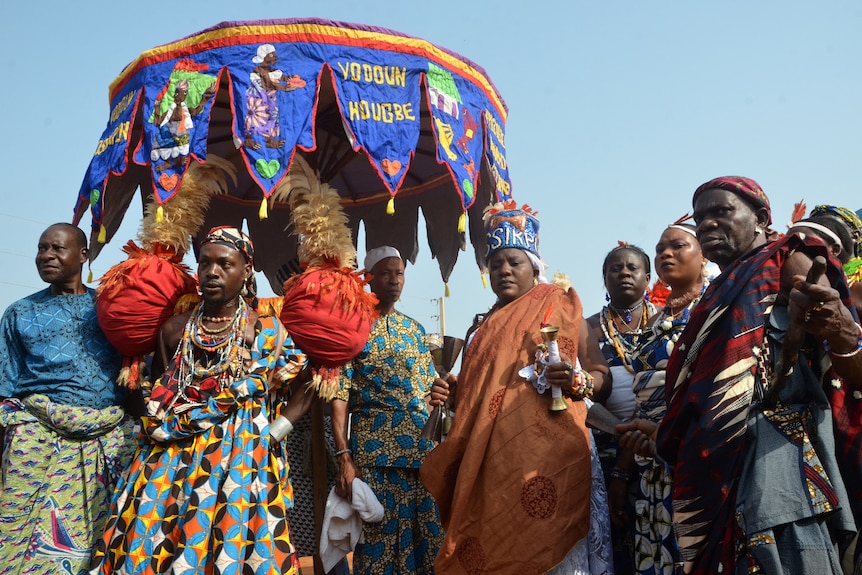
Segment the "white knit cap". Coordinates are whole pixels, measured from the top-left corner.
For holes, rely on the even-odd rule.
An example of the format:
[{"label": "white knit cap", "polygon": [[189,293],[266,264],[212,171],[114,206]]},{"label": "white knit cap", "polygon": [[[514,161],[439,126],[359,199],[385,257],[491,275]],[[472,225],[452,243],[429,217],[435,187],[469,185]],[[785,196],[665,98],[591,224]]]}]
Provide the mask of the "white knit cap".
[{"label": "white knit cap", "polygon": [[380,261],[386,258],[393,257],[401,258],[401,254],[396,248],[389,246],[381,246],[368,251],[364,261],[364,266],[365,270],[370,272],[374,266]]}]

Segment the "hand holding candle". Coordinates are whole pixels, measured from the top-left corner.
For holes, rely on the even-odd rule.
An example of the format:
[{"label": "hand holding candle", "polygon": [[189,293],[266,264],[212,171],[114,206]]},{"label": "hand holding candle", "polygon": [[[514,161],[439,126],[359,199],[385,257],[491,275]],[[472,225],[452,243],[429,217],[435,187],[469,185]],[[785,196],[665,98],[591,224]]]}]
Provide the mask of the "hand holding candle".
[{"label": "hand holding candle", "polygon": [[[548,357],[547,361],[548,365],[559,363],[561,360],[557,338],[559,327],[547,325],[541,328],[541,332],[543,340],[547,346]],[[567,409],[567,405],[562,396],[562,389],[560,386],[551,384],[551,392],[552,402],[549,409],[552,411],[563,411]]]}]

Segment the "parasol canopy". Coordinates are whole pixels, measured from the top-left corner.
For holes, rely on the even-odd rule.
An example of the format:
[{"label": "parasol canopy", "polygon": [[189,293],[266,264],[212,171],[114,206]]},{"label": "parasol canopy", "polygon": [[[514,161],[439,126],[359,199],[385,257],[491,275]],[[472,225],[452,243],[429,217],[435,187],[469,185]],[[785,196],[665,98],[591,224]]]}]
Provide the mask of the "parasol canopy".
[{"label": "parasol canopy", "polygon": [[256,267],[264,272],[273,290],[281,295],[283,282],[298,270],[296,237],[290,234],[290,208],[272,195],[289,170],[294,154],[301,154],[324,182],[337,189],[355,241],[361,224],[365,227],[366,249],[391,244],[413,263],[418,253],[418,221],[420,209],[425,221],[429,248],[447,282],[468,232],[478,265],[484,267],[485,246],[482,212],[489,203],[511,199],[511,186],[505,152],[506,105],[482,68],[462,57],[426,41],[382,28],[316,19],[291,19],[224,23],[145,52],[127,66],[110,87],[110,117],[85,176],[76,203],[74,222],[78,224],[88,208],[91,213],[90,257],[95,260],[102,246],[112,239],[139,189],[142,209],[152,200],[167,213],[192,161],[205,164],[211,154],[229,161],[239,174],[226,193],[212,197],[198,236],[214,225],[242,226],[244,220],[256,246]]}]

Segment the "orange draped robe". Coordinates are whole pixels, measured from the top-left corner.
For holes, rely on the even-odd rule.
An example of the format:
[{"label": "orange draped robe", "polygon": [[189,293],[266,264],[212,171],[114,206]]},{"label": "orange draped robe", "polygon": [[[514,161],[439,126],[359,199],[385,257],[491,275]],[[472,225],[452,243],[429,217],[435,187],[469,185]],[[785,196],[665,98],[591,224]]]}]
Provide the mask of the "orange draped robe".
[{"label": "orange draped robe", "polygon": [[567,411],[550,412],[550,392],[540,395],[531,384],[518,375],[519,370],[533,361],[541,341],[540,326],[550,307],[550,324],[559,326],[559,350],[574,360],[582,321],[581,303],[573,288],[566,292],[552,284],[540,284],[509,304],[490,313],[467,348],[459,377],[458,401],[450,435],[428,455],[421,469],[423,482],[437,501],[446,537],[435,562],[436,574],[541,574],[555,567],[588,532],[590,519],[591,466],[589,432],[585,425],[586,409],[584,402],[567,399]]}]

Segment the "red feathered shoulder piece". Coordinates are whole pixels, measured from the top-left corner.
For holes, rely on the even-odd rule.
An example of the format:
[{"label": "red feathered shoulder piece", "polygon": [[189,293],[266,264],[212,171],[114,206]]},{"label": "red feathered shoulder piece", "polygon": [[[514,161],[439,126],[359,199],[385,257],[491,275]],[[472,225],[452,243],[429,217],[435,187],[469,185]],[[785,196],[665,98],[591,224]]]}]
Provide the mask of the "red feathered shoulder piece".
[{"label": "red feathered shoulder piece", "polygon": [[649,290],[649,301],[658,309],[665,307],[667,298],[670,293],[670,289],[659,279],[657,279]]},{"label": "red feathered shoulder piece", "polygon": [[111,344],[124,355],[133,357],[145,355],[155,350],[158,332],[162,324],[173,315],[175,302],[183,295],[196,292],[196,283],[188,268],[174,249],[155,244],[152,252],[140,248],[130,240],[122,249],[129,256],[126,260],[115,265],[103,276],[97,290],[96,309],[100,326]]},{"label": "red feathered shoulder piece", "polygon": [[284,285],[284,300],[280,318],[296,344],[315,362],[324,367],[338,367],[344,365],[359,353],[365,344],[377,315],[375,295],[364,290],[366,282],[353,269],[323,265],[311,266],[304,272],[288,280]]}]

